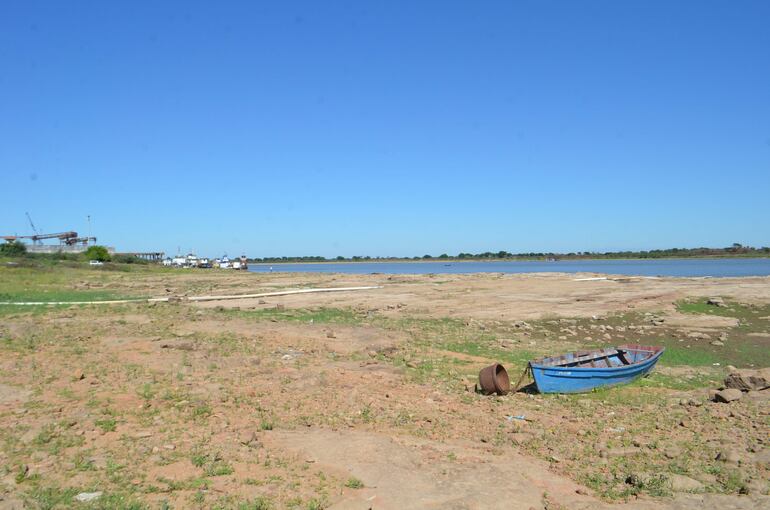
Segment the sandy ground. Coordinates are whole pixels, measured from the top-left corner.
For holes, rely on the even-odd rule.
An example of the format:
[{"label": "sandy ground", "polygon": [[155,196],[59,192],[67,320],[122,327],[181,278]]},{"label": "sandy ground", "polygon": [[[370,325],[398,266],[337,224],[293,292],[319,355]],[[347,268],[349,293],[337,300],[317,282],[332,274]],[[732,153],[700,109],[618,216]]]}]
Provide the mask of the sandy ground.
[{"label": "sandy ground", "polygon": [[[766,392],[755,392],[730,405],[707,402],[707,392],[724,374],[723,364],[663,365],[652,383],[589,396],[554,397],[523,393],[491,398],[468,391],[479,368],[503,358],[514,364],[530,355],[580,347],[587,342],[673,337],[712,356],[724,352],[706,342],[726,336],[756,343],[757,350],[770,343],[761,313],[770,303],[770,278],[691,279],[679,278],[574,281],[591,275],[429,275],[419,276],[271,274],[265,275],[181,271],[173,273],[74,275],[67,284],[72,289],[103,289],[147,295],[184,295],[248,293],[291,288],[381,285],[377,290],[198,303],[61,308],[3,314],[0,371],[0,508],[70,508],[78,492],[103,491],[92,505],[110,508],[313,508],[359,509],[452,508],[554,509],[625,508],[635,509],[768,508],[770,413]],[[676,302],[718,295],[757,314],[758,328],[741,333],[745,318],[681,312]],[[523,413],[527,421],[505,419]]]}]

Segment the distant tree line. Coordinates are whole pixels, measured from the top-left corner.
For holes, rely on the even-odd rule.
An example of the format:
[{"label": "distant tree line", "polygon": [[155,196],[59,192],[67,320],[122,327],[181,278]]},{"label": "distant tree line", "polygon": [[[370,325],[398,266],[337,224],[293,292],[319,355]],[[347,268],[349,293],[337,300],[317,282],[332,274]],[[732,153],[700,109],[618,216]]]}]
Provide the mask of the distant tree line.
[{"label": "distant tree line", "polygon": [[505,251],[473,253],[461,252],[456,255],[450,255],[445,253],[435,256],[428,254],[413,257],[361,256],[327,258],[320,256],[294,256],[255,258],[249,260],[255,263],[283,263],[332,262],[400,261],[415,260],[435,260],[439,261],[454,260],[569,260],[592,259],[648,259],[694,257],[770,257],[770,247],[752,247],[736,243],[726,248],[676,248],[641,251],[593,252],[586,251],[565,253],[541,252],[512,253]]}]

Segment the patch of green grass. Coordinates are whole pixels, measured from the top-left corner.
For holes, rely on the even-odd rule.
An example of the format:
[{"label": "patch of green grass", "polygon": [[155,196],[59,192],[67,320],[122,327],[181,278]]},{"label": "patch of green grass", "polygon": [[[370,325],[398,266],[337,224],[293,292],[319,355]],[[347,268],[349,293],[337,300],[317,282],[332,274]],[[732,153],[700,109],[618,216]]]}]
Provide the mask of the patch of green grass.
[{"label": "patch of green grass", "polygon": [[51,510],[69,508],[88,508],[96,510],[144,510],[149,508],[147,505],[137,500],[135,496],[129,493],[118,492],[112,493],[106,493],[91,503],[79,504],[73,499],[77,494],[84,491],[79,489],[51,487],[35,487],[24,495],[25,500],[35,508],[41,510]]},{"label": "patch of green grass", "polygon": [[289,309],[269,308],[265,309],[245,311],[224,309],[220,313],[255,319],[260,321],[269,320],[273,320],[281,322],[293,322],[326,324],[330,323],[335,324],[348,324],[352,325],[361,323],[364,317],[350,309],[330,308],[296,309]]},{"label": "patch of green grass", "polygon": [[192,412],[192,417],[195,419],[201,419],[208,418],[212,414],[213,410],[211,406],[207,403],[199,403],[193,407]]},{"label": "patch of green grass", "polygon": [[250,501],[246,502],[239,503],[237,509],[240,510],[273,510],[273,504],[269,498],[261,496]]},{"label": "patch of green grass", "polygon": [[323,510],[327,506],[326,502],[322,499],[317,498],[313,498],[307,503],[306,508],[308,510]]},{"label": "patch of green grass", "polygon": [[191,457],[191,462],[194,466],[199,467],[203,467],[206,463],[207,459],[207,455],[203,454],[196,454]]},{"label": "patch of green grass", "polygon": [[364,487],[365,486],[363,482],[359,479],[354,477],[350,477],[346,482],[344,486],[353,489],[359,489]]},{"label": "patch of green grass", "polygon": [[104,418],[106,419],[96,420],[95,425],[102,429],[105,432],[114,432],[116,429],[117,422],[115,418]]},{"label": "patch of green grass", "polygon": [[697,346],[689,348],[680,346],[668,346],[660,361],[661,365],[674,366],[712,366],[717,363],[721,364],[726,362],[724,358],[709,350],[704,346]]},{"label": "patch of green grass", "polygon": [[211,477],[231,475],[234,471],[234,468],[229,464],[222,460],[216,460],[206,465],[204,469],[205,475]]}]

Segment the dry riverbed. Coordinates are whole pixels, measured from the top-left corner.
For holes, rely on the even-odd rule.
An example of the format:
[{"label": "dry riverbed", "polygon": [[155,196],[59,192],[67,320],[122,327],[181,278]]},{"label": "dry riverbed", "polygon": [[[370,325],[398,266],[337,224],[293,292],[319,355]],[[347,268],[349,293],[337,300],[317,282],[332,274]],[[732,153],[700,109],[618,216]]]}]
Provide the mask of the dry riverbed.
[{"label": "dry riverbed", "polygon": [[[254,293],[296,288],[381,285],[381,289],[333,294],[314,294],[214,302],[18,308],[0,305],[0,508],[228,508],[239,509],[566,508],[770,508],[770,390],[749,392],[730,404],[709,401],[709,390],[719,387],[730,366],[753,369],[770,367],[770,278],[691,279],[681,278],[574,281],[579,275],[401,275],[252,274],[217,271],[172,271],[139,267],[22,267],[0,267],[0,300],[76,300],[139,296],[181,296]],[[503,362],[515,380],[530,358],[574,349],[628,343],[664,344],[668,349],[658,369],[648,378],[624,387],[571,396],[546,396],[525,392],[499,397],[484,397],[471,391],[479,369],[494,361]],[[724,306],[706,304],[710,297],[722,297]]]}]

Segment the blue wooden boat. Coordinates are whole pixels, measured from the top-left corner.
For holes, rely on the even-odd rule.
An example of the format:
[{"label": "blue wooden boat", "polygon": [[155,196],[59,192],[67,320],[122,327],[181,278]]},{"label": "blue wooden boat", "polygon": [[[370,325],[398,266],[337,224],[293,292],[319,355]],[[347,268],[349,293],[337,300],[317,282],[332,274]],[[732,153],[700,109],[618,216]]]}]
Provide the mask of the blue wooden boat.
[{"label": "blue wooden boat", "polygon": [[560,356],[548,357],[530,361],[529,366],[539,393],[575,393],[586,392],[598,387],[622,384],[630,382],[649,373],[653,368],[665,350],[663,347],[630,344],[616,347],[596,350],[571,352]]}]

